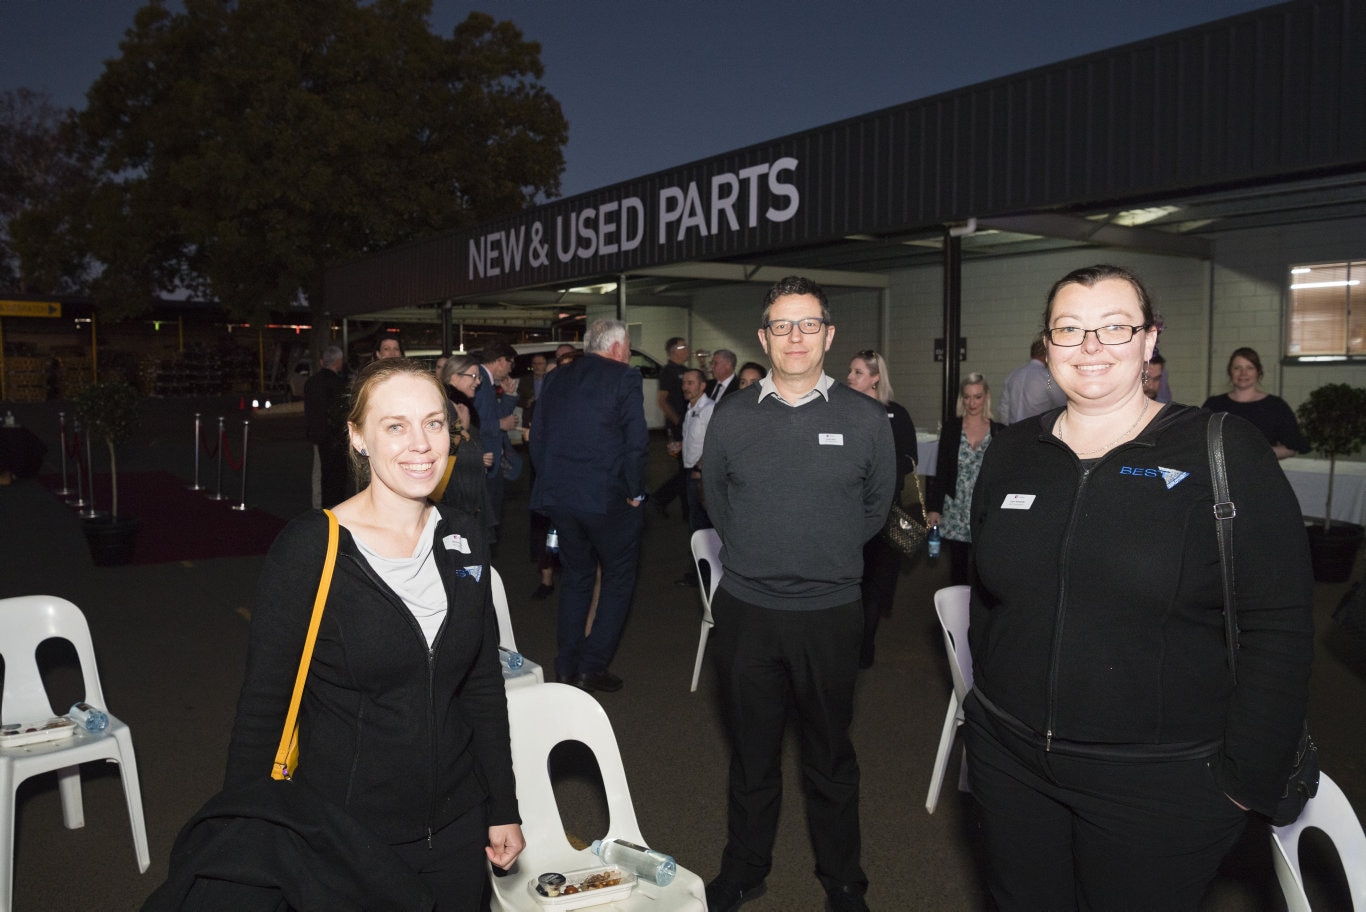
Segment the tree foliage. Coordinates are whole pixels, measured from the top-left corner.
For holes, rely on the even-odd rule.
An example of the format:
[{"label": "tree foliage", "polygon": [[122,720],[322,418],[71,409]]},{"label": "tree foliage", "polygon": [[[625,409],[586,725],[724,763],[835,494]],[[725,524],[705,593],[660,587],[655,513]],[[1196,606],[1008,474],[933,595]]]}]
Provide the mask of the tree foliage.
[{"label": "tree foliage", "polygon": [[0,289],[39,294],[59,294],[81,290],[82,258],[63,244],[54,208],[60,194],[78,184],[81,166],[69,151],[69,137],[62,131],[69,112],[60,111],[47,96],[24,88],[0,93]]},{"label": "tree foliage", "polygon": [[247,317],[319,297],[324,265],[513,211],[558,194],[567,126],[558,103],[541,84],[540,45],[526,40],[514,25],[474,12],[445,39],[429,28],[430,0],[311,0],[302,4],[265,0],[186,0],[183,13],[170,13],[159,0],[140,9],[120,51],[88,92],[88,107],[77,117],[82,148],[103,178],[70,194],[63,211],[103,269],[91,288],[102,311],[137,312],[156,295],[184,289]]}]

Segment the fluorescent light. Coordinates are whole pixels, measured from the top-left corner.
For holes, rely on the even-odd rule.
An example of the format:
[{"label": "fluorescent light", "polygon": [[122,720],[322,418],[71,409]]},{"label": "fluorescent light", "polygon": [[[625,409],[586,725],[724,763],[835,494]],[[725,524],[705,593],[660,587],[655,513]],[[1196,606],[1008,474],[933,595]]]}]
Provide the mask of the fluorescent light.
[{"label": "fluorescent light", "polygon": [[1292,290],[1300,289],[1356,286],[1360,284],[1360,280],[1344,280],[1340,281],[1313,282],[1305,283],[1296,283],[1289,285]]},{"label": "fluorescent light", "polygon": [[1291,275],[1306,274],[1312,271],[1309,267],[1298,267],[1290,269]]}]

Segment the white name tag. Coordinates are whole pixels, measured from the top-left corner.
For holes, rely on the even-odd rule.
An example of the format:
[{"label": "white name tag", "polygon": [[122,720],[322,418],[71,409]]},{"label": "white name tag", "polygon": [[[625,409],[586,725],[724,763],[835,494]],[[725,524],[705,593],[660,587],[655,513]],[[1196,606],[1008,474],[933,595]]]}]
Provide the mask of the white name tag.
[{"label": "white name tag", "polygon": [[465,554],[472,553],[468,541],[458,534],[451,534],[443,538],[443,544],[446,549]]},{"label": "white name tag", "polygon": [[1035,499],[1036,495],[1030,494],[1007,494],[1001,506],[1002,509],[1008,509],[1025,510],[1030,509]]},{"label": "white name tag", "polygon": [[824,445],[843,446],[843,438],[842,434],[823,433],[818,435],[818,440],[820,445]]}]

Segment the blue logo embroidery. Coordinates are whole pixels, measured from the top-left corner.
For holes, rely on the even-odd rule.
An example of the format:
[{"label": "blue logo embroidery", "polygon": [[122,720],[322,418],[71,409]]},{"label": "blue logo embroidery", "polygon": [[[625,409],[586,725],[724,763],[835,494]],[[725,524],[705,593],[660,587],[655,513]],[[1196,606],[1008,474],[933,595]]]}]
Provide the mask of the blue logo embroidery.
[{"label": "blue logo embroidery", "polygon": [[1120,466],[1120,474],[1138,477],[1151,478],[1162,478],[1168,491],[1188,477],[1190,473],[1185,471],[1163,467],[1152,468],[1144,467]]}]

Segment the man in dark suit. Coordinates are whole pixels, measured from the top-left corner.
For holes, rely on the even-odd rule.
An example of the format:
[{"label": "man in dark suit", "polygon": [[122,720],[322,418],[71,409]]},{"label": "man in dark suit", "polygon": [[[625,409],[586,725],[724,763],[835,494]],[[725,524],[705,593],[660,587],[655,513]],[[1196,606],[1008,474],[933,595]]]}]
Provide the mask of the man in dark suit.
[{"label": "man in dark suit", "polygon": [[710,369],[714,378],[707,384],[706,393],[707,397],[715,401],[720,401],[721,397],[739,391],[739,386],[735,376],[738,358],[733,351],[726,349],[717,349],[713,354],[710,361]]},{"label": "man in dark suit", "polygon": [[516,357],[516,350],[506,343],[494,342],[484,347],[481,357],[482,382],[475,391],[474,403],[480,419],[480,437],[485,453],[492,453],[492,462],[486,472],[488,495],[487,523],[489,530],[491,548],[497,540],[497,527],[500,523],[503,503],[504,483],[502,463],[507,438],[505,432],[516,426],[517,420],[510,407],[501,409],[498,392],[510,372]]},{"label": "man in dark suit", "polygon": [[[534,414],[530,444],[536,475],[530,507],[547,515],[557,532],[563,572],[558,617],[558,652],[555,669],[559,680],[587,690],[617,691],[623,683],[608,670],[618,645],[633,594],[643,527],[641,505],[646,498],[645,472],[648,438],[644,416],[641,373],[629,367],[630,345],[625,324],[615,320],[595,320],[584,337],[584,356],[547,374]],[[584,634],[599,564],[602,572],[598,605],[590,634]]]},{"label": "man in dark suit", "polygon": [[314,446],[317,483],[313,502],[314,508],[331,508],[346,499],[349,467],[344,409],[339,401],[346,395],[346,384],[340,374],[345,355],[340,347],[333,345],[323,349],[320,361],[321,369],[304,384],[304,402],[307,437]]}]

